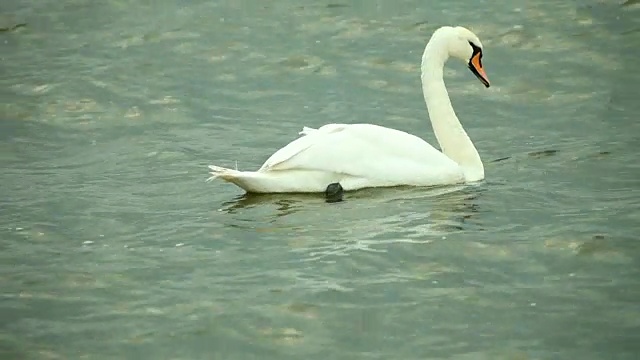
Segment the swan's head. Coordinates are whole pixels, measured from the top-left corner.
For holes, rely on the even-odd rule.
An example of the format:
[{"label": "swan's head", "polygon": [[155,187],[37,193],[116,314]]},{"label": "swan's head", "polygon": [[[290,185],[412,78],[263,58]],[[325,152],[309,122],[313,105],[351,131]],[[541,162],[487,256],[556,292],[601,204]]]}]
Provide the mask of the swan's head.
[{"label": "swan's head", "polygon": [[490,83],[482,65],[483,47],[478,37],[471,31],[466,28],[458,26],[459,27],[445,27],[448,40],[449,54],[464,61],[477,78],[487,87],[489,87]]}]

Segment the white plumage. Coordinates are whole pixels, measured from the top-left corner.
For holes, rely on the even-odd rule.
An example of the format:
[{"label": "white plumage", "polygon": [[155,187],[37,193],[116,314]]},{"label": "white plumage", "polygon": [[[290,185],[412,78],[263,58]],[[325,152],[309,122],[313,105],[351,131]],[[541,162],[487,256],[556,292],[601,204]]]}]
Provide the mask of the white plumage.
[{"label": "white plumage", "polygon": [[443,80],[443,67],[449,56],[456,56],[468,62],[473,72],[489,87],[488,81],[480,63],[477,58],[482,56],[482,45],[474,34],[462,27],[442,27],[434,33],[425,50],[422,61],[422,74],[423,90],[433,129],[444,152],[439,151],[417,136],[401,131],[371,124],[328,124],[316,129],[304,127],[299,137],[270,156],[258,171],[242,171],[211,165],[211,180],[218,178],[234,184],[248,192],[267,193],[324,192],[330,183],[340,183],[345,191],[369,187],[383,187],[403,185],[426,186],[452,184],[481,180],[484,176],[484,169],[478,153],[458,120],[452,107]]}]

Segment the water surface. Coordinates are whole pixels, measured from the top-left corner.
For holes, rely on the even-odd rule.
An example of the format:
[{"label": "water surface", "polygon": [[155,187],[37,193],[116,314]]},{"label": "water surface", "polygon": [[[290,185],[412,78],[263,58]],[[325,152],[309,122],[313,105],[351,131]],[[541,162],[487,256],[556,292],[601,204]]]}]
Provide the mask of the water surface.
[{"label": "water surface", "polygon": [[[0,282],[0,354],[3,359],[560,359],[636,359],[640,350],[640,263],[637,143],[640,27],[637,4],[611,1],[563,2],[535,1],[457,2],[389,1],[315,2],[155,1],[18,0],[1,5],[2,12],[28,25],[0,33]],[[248,197],[228,183],[205,183],[208,164],[254,169],[305,126],[317,127],[329,122],[370,122],[414,133],[435,144],[420,91],[419,70],[420,54],[433,29],[448,24],[463,24],[478,33],[486,49],[483,60],[493,86],[486,90],[461,63],[449,63],[445,76],[453,104],[485,162],[487,178],[482,184],[431,189],[402,188],[357,191],[338,204],[326,204],[320,196],[287,195]]]}]

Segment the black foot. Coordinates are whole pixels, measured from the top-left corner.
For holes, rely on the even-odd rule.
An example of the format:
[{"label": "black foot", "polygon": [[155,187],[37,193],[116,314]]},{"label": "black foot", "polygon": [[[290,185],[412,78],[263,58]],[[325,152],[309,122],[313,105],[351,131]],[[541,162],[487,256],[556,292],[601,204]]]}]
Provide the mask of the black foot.
[{"label": "black foot", "polygon": [[333,183],[328,185],[325,191],[326,202],[329,203],[339,202],[343,200],[343,191],[344,191],[340,183]]}]

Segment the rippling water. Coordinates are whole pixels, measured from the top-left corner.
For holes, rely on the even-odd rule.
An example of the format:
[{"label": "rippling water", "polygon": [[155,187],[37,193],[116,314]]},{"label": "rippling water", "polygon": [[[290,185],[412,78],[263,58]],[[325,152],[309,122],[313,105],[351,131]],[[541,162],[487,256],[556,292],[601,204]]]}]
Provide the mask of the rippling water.
[{"label": "rippling water", "polygon": [[[640,29],[638,1],[533,1],[457,2],[392,1],[315,2],[156,1],[18,0],[1,4],[0,31],[0,295],[0,354],[2,359],[286,359],[636,359],[640,350],[640,225],[638,142]],[[208,163],[255,169],[275,150],[294,138],[302,126],[319,126],[328,122],[371,122],[415,133],[435,144],[421,95],[418,72],[421,52],[432,31],[445,23],[470,26],[486,45],[484,62],[493,86],[486,91],[462,65],[451,61],[445,74],[454,106],[485,161],[487,178],[481,185],[423,189],[405,188],[361,191],[348,194],[344,203],[326,204],[320,196],[243,196],[240,190],[226,183],[205,183]]]}]

